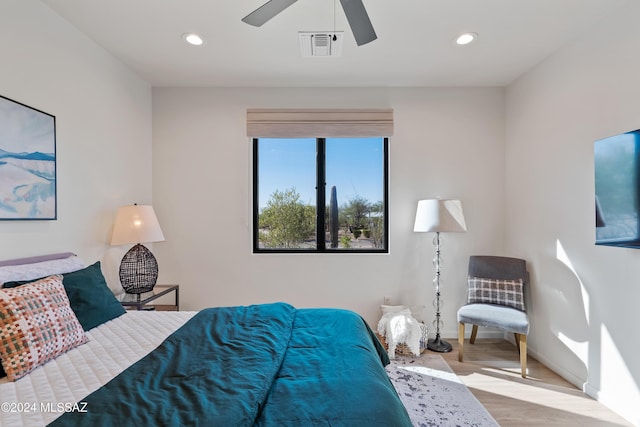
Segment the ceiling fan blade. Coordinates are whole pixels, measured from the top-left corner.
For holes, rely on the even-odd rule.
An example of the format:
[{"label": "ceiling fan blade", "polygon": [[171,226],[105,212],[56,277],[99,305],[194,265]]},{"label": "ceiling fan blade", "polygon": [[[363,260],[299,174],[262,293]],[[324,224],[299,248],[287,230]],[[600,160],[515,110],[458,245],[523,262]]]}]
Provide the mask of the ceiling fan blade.
[{"label": "ceiling fan blade", "polygon": [[253,26],[259,27],[297,1],[298,0],[270,0],[259,8],[243,18],[242,21]]},{"label": "ceiling fan blade", "polygon": [[363,4],[362,0],[340,0],[341,4],[350,26],[355,39],[358,46],[365,44],[377,39],[377,36],[365,8]]}]

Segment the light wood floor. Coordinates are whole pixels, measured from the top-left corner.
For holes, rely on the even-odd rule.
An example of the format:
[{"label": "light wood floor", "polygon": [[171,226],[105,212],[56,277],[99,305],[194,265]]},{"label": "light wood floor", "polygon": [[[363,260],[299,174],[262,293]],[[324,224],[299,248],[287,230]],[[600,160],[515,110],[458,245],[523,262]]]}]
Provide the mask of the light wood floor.
[{"label": "light wood floor", "polygon": [[592,427],[633,426],[631,424],[569,383],[529,355],[528,360],[528,379],[521,379],[518,354],[514,345],[505,340],[477,338],[475,345],[471,345],[465,340],[464,363],[458,363],[457,340],[448,340],[453,346],[453,351],[449,353],[440,353],[458,376],[485,407],[502,427],[517,426],[571,426]]}]

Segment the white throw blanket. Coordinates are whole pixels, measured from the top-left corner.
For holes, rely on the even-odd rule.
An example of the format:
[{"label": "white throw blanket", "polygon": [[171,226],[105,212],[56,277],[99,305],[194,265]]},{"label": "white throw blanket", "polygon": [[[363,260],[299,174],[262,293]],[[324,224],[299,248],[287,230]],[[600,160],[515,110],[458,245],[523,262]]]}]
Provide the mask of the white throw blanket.
[{"label": "white throw blanket", "polygon": [[383,306],[383,315],[378,324],[378,333],[385,338],[388,346],[388,353],[390,358],[394,358],[397,344],[403,344],[407,345],[412,353],[418,357],[420,354],[420,341],[422,333],[420,324],[416,319],[412,317],[411,312],[408,308],[402,307],[395,309],[385,310],[385,306]]}]

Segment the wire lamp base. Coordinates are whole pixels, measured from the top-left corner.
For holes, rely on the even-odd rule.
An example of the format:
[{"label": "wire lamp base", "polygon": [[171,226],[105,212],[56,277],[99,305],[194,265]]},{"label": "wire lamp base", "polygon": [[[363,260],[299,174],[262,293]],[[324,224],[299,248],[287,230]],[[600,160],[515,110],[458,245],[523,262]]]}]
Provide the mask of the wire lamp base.
[{"label": "wire lamp base", "polygon": [[158,265],[156,260],[152,253],[144,246],[140,244],[136,244],[126,253],[121,262],[119,275],[122,286],[126,293],[137,294],[148,292],[154,289],[158,275]]}]

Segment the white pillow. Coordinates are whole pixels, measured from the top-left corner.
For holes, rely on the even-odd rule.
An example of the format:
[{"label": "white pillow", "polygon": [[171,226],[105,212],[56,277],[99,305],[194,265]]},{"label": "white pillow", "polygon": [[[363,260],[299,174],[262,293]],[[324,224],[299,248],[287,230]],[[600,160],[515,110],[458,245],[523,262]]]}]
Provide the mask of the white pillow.
[{"label": "white pillow", "polygon": [[79,270],[85,267],[84,261],[77,256],[72,256],[67,258],[44,261],[31,264],[4,266],[0,267],[0,288],[4,282],[32,280],[38,279],[56,274],[63,274]]}]

